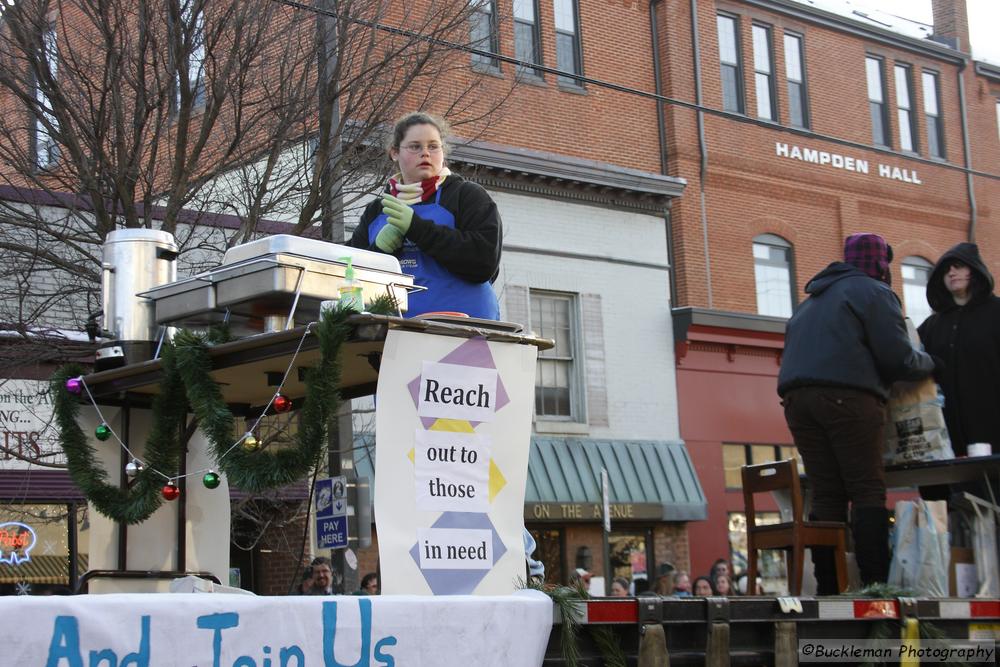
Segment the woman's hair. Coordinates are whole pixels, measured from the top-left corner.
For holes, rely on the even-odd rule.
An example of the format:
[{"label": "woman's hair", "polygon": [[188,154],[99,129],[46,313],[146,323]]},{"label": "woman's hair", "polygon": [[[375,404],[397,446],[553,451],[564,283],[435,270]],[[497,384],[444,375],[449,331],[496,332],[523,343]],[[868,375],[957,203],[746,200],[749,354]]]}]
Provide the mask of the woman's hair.
[{"label": "woman's hair", "polygon": [[674,576],[670,574],[664,574],[656,579],[654,587],[655,592],[660,595],[664,595],[664,596],[673,594],[674,590]]},{"label": "woman's hair", "polygon": [[360,588],[365,588],[371,580],[376,580],[378,577],[377,573],[372,572],[372,573],[365,574],[360,583]]},{"label": "woman's hair", "polygon": [[698,576],[692,583],[692,593],[696,594],[697,586],[698,582],[703,581],[707,582],[710,588],[714,594],[715,588],[714,583],[709,577],[705,576]]},{"label": "woman's hair", "polygon": [[450,125],[443,119],[435,115],[419,111],[409,113],[397,120],[386,148],[399,150],[406,133],[412,127],[418,125],[430,125],[436,128],[441,137],[444,154],[448,154],[450,148],[449,141],[451,134]]},{"label": "woman's hair", "polygon": [[629,582],[627,578],[621,577],[616,577],[612,579],[612,583],[617,583],[623,588],[627,591],[629,590]]},{"label": "woman's hair", "polygon": [[713,577],[711,581],[713,592],[720,594],[718,583],[721,580],[726,580],[728,584],[728,593],[725,595],[733,595],[737,593],[732,579],[728,575],[718,574]]}]

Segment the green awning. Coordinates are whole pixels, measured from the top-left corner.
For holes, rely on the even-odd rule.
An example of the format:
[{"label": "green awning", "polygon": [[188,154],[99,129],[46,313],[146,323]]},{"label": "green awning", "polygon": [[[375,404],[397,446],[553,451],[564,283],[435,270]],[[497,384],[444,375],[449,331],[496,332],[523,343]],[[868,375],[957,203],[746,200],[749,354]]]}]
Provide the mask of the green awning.
[{"label": "green awning", "polygon": [[[640,441],[602,440],[583,438],[534,436],[532,440],[526,491],[526,519],[532,519],[531,506],[536,504],[549,511],[555,506],[560,512],[559,518],[593,519],[594,507],[602,502],[600,479],[602,467],[608,471],[609,485],[609,500],[612,506],[612,519],[656,519],[668,521],[704,520],[707,516],[707,502],[684,443],[674,441]],[[533,517],[542,519],[555,517],[541,515],[536,511]]]},{"label": "green awning", "polygon": [[[668,441],[628,441],[532,436],[525,501],[525,520],[562,518],[593,520],[593,504],[601,504],[600,469],[607,468],[609,477],[609,493],[613,519],[684,521],[706,519],[707,503],[684,443]],[[357,433],[355,437],[355,467],[358,476],[368,477],[372,483],[372,498],[374,502],[374,465],[375,449],[372,435]],[[548,505],[566,505],[567,509],[560,508],[559,516],[539,516]]]}]

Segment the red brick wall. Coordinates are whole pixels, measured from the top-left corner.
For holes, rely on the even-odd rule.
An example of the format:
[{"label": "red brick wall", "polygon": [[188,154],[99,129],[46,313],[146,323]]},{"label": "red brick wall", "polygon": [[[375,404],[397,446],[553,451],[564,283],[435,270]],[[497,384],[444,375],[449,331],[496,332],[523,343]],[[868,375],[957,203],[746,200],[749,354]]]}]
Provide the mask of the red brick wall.
[{"label": "red brick wall", "polygon": [[[704,105],[720,110],[722,103],[715,16],[721,10],[739,17],[747,114],[756,114],[751,26],[754,20],[771,26],[779,126],[763,126],[706,113],[705,131],[708,161],[705,183],[699,179],[698,139],[693,111],[673,106],[668,111],[671,174],[688,179],[687,191],[672,208],[677,272],[678,304],[754,313],[756,308],[751,242],[755,235],[773,232],[794,246],[797,289],[829,262],[840,257],[843,236],[860,230],[882,233],[897,250],[897,258],[917,254],[931,261],[952,244],[967,239],[970,211],[963,172],[913,160],[901,153],[881,153],[867,148],[840,145],[817,135],[870,145],[871,137],[864,59],[869,52],[883,57],[893,146],[899,146],[892,65],[897,62],[912,66],[912,102],[916,111],[916,138],[921,155],[926,157],[927,138],[919,73],[925,68],[938,72],[946,154],[951,164],[963,164],[957,66],[942,59],[886,45],[739,2],[721,0],[715,3],[700,3],[699,30]],[[689,3],[660,3],[659,18],[667,60],[663,79],[666,95],[694,100]],[[782,31],[791,30],[803,36],[809,110],[814,136],[793,134],[779,125],[788,123]],[[995,169],[1000,151],[996,134],[995,90],[972,74],[966,67],[974,161],[983,170]],[[992,230],[992,204],[1000,194],[995,179],[976,178],[979,239],[995,270],[1000,268],[1000,241]],[[868,160],[871,172],[867,175],[776,156],[776,141]],[[879,162],[916,172],[922,186],[878,177],[876,173]],[[704,225],[702,218],[700,188],[705,187]],[[897,289],[900,281],[898,262],[894,265]]]}]

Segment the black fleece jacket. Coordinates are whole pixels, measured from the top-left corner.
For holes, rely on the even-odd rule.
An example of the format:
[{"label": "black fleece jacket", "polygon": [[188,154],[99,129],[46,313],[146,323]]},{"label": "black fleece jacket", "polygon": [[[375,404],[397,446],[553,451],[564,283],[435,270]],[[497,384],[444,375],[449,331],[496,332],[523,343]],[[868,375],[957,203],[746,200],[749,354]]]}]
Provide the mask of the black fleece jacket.
[{"label": "black fleece jacket", "polygon": [[886,284],[870,277],[855,266],[842,262],[834,262],[808,282],[805,289],[810,297],[799,305],[786,325],[785,345],[778,381],[778,394],[783,395],[796,387],[822,385],[855,388],[887,399],[891,383],[898,380],[916,380],[930,375],[934,367],[933,360],[926,354],[914,348],[909,340],[898,299]]},{"label": "black fleece jacket", "polygon": [[[958,455],[964,455],[969,443],[986,442],[1000,448],[1000,299],[994,293],[994,279],[983,261],[975,244],[961,242],[942,255],[932,272],[927,285],[927,300],[935,312],[920,325],[918,331],[927,352],[942,359],[944,368],[938,372],[938,379],[945,398],[944,414],[953,448]],[[944,284],[944,276],[955,259],[971,268],[970,299],[964,306],[958,306]]]},{"label": "black fleece jacket", "polygon": [[[441,187],[440,204],[455,216],[455,228],[451,229],[420,217],[421,207],[430,202],[413,205],[414,215],[406,238],[458,278],[478,283],[495,280],[499,272],[502,241],[502,225],[497,206],[483,187],[450,173]],[[381,252],[368,238],[369,225],[382,213],[381,199],[377,198],[366,207],[348,245],[355,247]]]}]

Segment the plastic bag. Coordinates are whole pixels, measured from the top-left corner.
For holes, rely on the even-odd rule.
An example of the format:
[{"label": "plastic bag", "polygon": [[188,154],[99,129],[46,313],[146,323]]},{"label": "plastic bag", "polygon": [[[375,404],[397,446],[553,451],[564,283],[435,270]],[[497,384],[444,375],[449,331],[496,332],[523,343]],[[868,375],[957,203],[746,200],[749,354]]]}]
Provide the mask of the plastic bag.
[{"label": "plastic bag", "polygon": [[888,580],[888,584],[911,590],[917,595],[931,597],[947,597],[949,590],[950,539],[948,531],[947,506],[945,501],[917,501],[897,501],[895,508],[895,527],[892,537],[893,551]]},{"label": "plastic bag", "polygon": [[929,378],[916,382],[899,382],[893,386],[889,400],[884,453],[883,457],[886,464],[896,464],[917,461],[946,460],[954,457],[943,414],[944,399],[933,380]]},{"label": "plastic bag", "polygon": [[[943,414],[944,398],[938,387],[930,377],[914,382],[898,382],[893,385],[890,392],[883,459],[886,464],[896,464],[918,461],[954,459],[954,455]],[[905,322],[909,339],[914,348],[923,350],[915,324],[907,317]]]},{"label": "plastic bag", "polygon": [[973,536],[973,544],[977,576],[979,584],[976,597],[981,598],[996,598],[1000,593],[1000,582],[998,582],[998,562],[996,526],[996,518],[993,509],[982,509],[975,503],[971,503],[975,513]]}]

